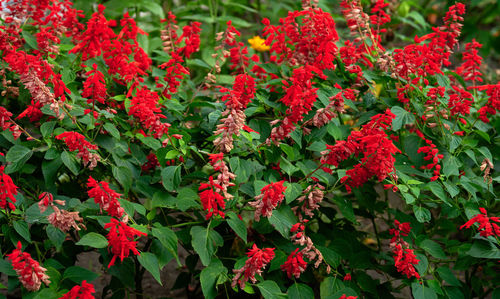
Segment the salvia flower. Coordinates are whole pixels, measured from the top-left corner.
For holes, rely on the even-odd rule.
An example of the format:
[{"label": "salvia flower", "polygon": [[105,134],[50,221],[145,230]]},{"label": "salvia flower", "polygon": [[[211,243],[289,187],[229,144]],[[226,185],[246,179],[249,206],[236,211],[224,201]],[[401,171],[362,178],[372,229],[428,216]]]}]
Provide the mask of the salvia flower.
[{"label": "salvia flower", "polygon": [[163,134],[167,134],[170,124],[162,122],[161,119],[165,119],[166,117],[158,106],[159,97],[157,93],[150,90],[144,85],[142,88],[137,90],[136,95],[131,100],[129,115],[134,116],[142,125],[144,129],[149,129],[155,138],[161,138]]},{"label": "salvia flower", "polygon": [[48,192],[44,192],[39,195],[39,201],[38,205],[40,210],[40,213],[44,213],[50,205],[51,207],[52,205],[54,200],[52,194]]},{"label": "salvia flower", "polygon": [[84,220],[79,215],[79,211],[71,212],[65,210],[61,210],[53,204],[52,206],[53,212],[47,217],[49,222],[55,227],[59,229],[64,232],[68,232],[72,227],[77,231],[81,229],[80,226],[84,227],[84,225],[78,222],[82,222]]},{"label": "salvia flower", "polygon": [[15,210],[14,204],[16,201],[15,195],[19,192],[17,191],[18,187],[14,184],[12,178],[8,175],[4,173],[4,166],[0,166],[0,208],[7,209],[7,207],[13,211]]},{"label": "salvia flower", "polygon": [[478,49],[482,48],[482,44],[478,43],[474,38],[472,42],[465,44],[465,51],[462,58],[463,62],[461,66],[457,67],[456,73],[462,76],[465,81],[472,81],[473,83],[478,82],[483,82],[482,75],[480,68],[482,61],[482,57],[477,53],[479,53]]},{"label": "salvia flower", "polygon": [[14,249],[12,253],[6,255],[8,259],[12,262],[13,267],[17,274],[20,281],[27,290],[33,292],[39,290],[42,282],[48,286],[50,282],[48,276],[44,273],[47,271],[45,268],[41,267],[39,263],[33,259],[32,259],[30,254],[26,252],[22,252],[22,245],[20,241],[18,241],[16,249]]},{"label": "salvia flower", "polygon": [[248,258],[243,267],[239,269],[235,269],[232,271],[236,274],[232,281],[232,287],[235,287],[237,283],[243,289],[247,281],[249,280],[254,283],[257,281],[254,275],[261,275],[263,270],[271,261],[275,255],[274,248],[267,248],[259,249],[254,243],[253,246],[247,253]]},{"label": "salvia flower", "polygon": [[404,274],[409,278],[414,277],[420,280],[420,275],[416,270],[414,266],[418,264],[419,260],[416,257],[412,249],[410,249],[409,244],[401,238],[408,235],[411,229],[411,228],[409,223],[401,223],[397,220],[394,221],[395,228],[389,231],[393,237],[391,240],[390,245],[393,250],[393,255],[397,271]]},{"label": "salvia flower", "polygon": [[208,219],[214,215],[219,215],[222,217],[226,216],[223,210],[225,206],[224,196],[219,193],[222,192],[222,186],[218,184],[214,181],[212,175],[209,178],[209,183],[201,183],[199,189],[199,194],[202,205],[204,210],[207,211],[206,219]]},{"label": "salvia flower", "polygon": [[94,198],[95,203],[99,204],[100,208],[105,210],[110,216],[120,218],[124,215],[124,210],[121,206],[119,201],[118,201],[121,195],[110,188],[108,183],[104,181],[99,182],[94,179],[90,176],[87,183],[87,188],[90,189],[86,192],[90,198]]},{"label": "salvia flower", "polygon": [[344,294],[342,296],[337,299],[356,299],[359,297],[357,296],[348,296]]},{"label": "salvia flower", "polygon": [[284,193],[287,187],[283,185],[284,181],[280,181],[267,185],[261,189],[261,194],[255,197],[255,201],[248,203],[256,209],[255,212],[254,217],[256,221],[259,221],[260,217],[263,216],[268,218],[272,216],[272,212],[283,200],[285,196]]},{"label": "salvia flower", "polygon": [[282,265],[281,266],[281,270],[287,273],[287,275],[290,279],[293,275],[295,278],[299,278],[301,274],[302,273],[306,270],[307,266],[307,262],[304,261],[302,251],[299,251],[299,248],[297,248],[289,255],[286,262]]},{"label": "salvia flower", "polygon": [[21,131],[18,125],[13,122],[11,118],[12,114],[8,110],[3,107],[0,106],[0,128],[5,131],[8,130],[12,132],[14,139],[18,139],[21,135]]},{"label": "salvia flower", "polygon": [[86,282],[86,280],[83,280],[81,284],[82,285],[77,285],[75,286],[68,292],[58,299],[92,299],[96,298],[91,294],[95,293],[95,289],[93,285]]},{"label": "salvia flower", "polygon": [[500,229],[499,225],[494,222],[500,223],[500,217],[488,217],[486,209],[481,207],[479,210],[481,212],[469,220],[463,225],[459,228],[461,229],[465,228],[469,228],[476,223],[479,225],[478,230],[480,231],[480,235],[484,237],[492,236],[496,236],[500,237]]},{"label": "salvia flower", "polygon": [[65,132],[60,134],[55,137],[59,140],[64,140],[68,148],[72,152],[78,150],[77,157],[82,158],[84,165],[88,165],[89,169],[92,169],[97,166],[97,163],[100,159],[99,155],[95,153],[91,153],[90,150],[97,150],[98,147],[85,140],[85,136],[77,132],[71,132]]},{"label": "salvia flower", "polygon": [[138,242],[134,240],[138,236],[145,236],[146,234],[133,228],[129,226],[125,223],[118,220],[114,218],[112,218],[110,223],[108,223],[103,227],[110,230],[107,235],[108,242],[111,252],[113,256],[109,264],[108,263],[108,268],[115,264],[116,257],[119,257],[121,262],[125,258],[129,256],[131,251],[135,256],[140,254],[136,247]]},{"label": "salvia flower", "polygon": [[97,64],[94,63],[92,69],[86,73],[88,77],[83,85],[82,97],[88,98],[87,103],[94,105],[96,101],[102,104],[105,104],[106,95],[107,93],[105,81],[104,76],[97,68]]}]

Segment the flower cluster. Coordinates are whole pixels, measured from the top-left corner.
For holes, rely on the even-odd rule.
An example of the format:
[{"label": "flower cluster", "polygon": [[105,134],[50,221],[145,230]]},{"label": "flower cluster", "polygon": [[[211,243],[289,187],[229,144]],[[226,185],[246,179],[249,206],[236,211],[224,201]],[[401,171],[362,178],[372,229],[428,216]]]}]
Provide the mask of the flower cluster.
[{"label": "flower cluster", "polygon": [[455,69],[456,73],[462,76],[465,81],[472,81],[473,83],[478,82],[483,82],[482,75],[480,68],[482,62],[482,58],[479,54],[478,48],[479,49],[483,46],[474,39],[473,38],[472,42],[465,44],[465,51],[462,58],[463,62],[460,66]]},{"label": "flower cluster", "polygon": [[430,179],[430,181],[434,181],[438,179],[440,175],[441,165],[439,165],[439,161],[445,156],[441,154],[440,155],[436,145],[432,144],[432,140],[426,138],[421,131],[415,130],[416,134],[428,145],[420,147],[417,151],[417,153],[423,153],[427,155],[424,158],[425,161],[431,161],[426,165],[420,167],[423,169],[429,169],[429,170],[434,168],[433,175]]},{"label": "flower cluster", "polygon": [[41,213],[44,213],[50,206],[53,211],[47,218],[49,222],[55,227],[59,228],[62,232],[68,232],[72,228],[78,231],[81,227],[85,228],[85,226],[81,223],[84,219],[79,216],[79,211],[71,212],[66,210],[62,210],[57,207],[54,203],[64,206],[67,203],[63,200],[54,200],[53,195],[48,192],[42,192],[39,196],[39,200],[38,205]]},{"label": "flower cluster", "polygon": [[0,106],[0,125],[1,129],[5,131],[8,130],[12,132],[14,139],[18,139],[22,133],[19,126],[13,122],[11,118],[12,114],[3,107]]},{"label": "flower cluster", "polygon": [[158,106],[159,97],[157,93],[150,90],[144,85],[141,89],[137,89],[136,94],[131,100],[130,105],[129,115],[134,116],[142,125],[144,129],[149,129],[155,138],[161,138],[164,134],[168,134],[168,130],[171,125],[160,120],[167,118],[162,113],[161,109]]},{"label": "flower cluster", "polygon": [[263,270],[271,261],[275,257],[274,248],[267,248],[259,249],[254,243],[253,246],[247,253],[248,258],[243,267],[239,269],[235,269],[232,271],[236,274],[232,281],[232,287],[235,287],[237,283],[243,289],[248,279],[254,283],[257,281],[254,275],[261,275]]},{"label": "flower cluster", "polygon": [[65,294],[61,297],[58,299],[92,299],[96,298],[91,294],[95,293],[95,289],[93,285],[86,282],[86,280],[82,280],[81,286],[79,285],[74,286],[69,292]]},{"label": "flower cluster", "polygon": [[59,140],[64,140],[68,149],[72,152],[78,150],[77,157],[82,158],[84,165],[88,166],[88,168],[92,170],[93,168],[97,166],[97,163],[100,159],[99,155],[95,153],[92,153],[88,150],[97,150],[98,147],[85,140],[85,136],[77,132],[65,132],[54,137]]},{"label": "flower cluster", "polygon": [[97,68],[97,64],[94,63],[91,70],[86,73],[88,77],[84,83],[83,82],[83,86],[82,97],[88,98],[87,103],[92,104],[93,108],[96,102],[96,101],[102,104],[105,104],[106,96],[107,92],[106,87],[104,76]]},{"label": "flower cluster", "polygon": [[255,220],[259,221],[260,217],[263,216],[268,218],[272,216],[272,211],[283,201],[284,197],[284,193],[287,187],[283,185],[284,181],[280,181],[275,183],[271,183],[267,185],[261,189],[261,194],[255,197],[255,201],[248,204],[256,209],[254,215]]},{"label": "flower cluster", "polygon": [[210,165],[214,168],[214,170],[219,172],[218,176],[213,182],[221,186],[221,190],[223,194],[225,199],[228,200],[232,199],[234,197],[228,192],[228,188],[235,185],[231,181],[235,179],[236,175],[230,172],[228,167],[224,160],[224,156],[223,152],[218,154],[209,154],[209,161]]},{"label": "flower cluster", "polygon": [[302,273],[306,270],[307,266],[307,262],[304,261],[303,256],[303,252],[298,250],[300,249],[298,248],[297,248],[289,255],[286,261],[283,265],[280,266],[282,271],[286,272],[288,277],[291,278],[293,275],[295,278],[299,278],[301,274]]},{"label": "flower cluster", "polygon": [[15,194],[16,196],[18,192],[17,190],[18,188],[14,183],[11,177],[4,172],[4,166],[0,166],[0,208],[7,210],[7,207],[13,211],[16,209],[14,205],[16,202]]},{"label": "flower cluster", "polygon": [[95,203],[99,204],[100,208],[105,210],[110,216],[120,218],[124,215],[124,210],[121,206],[119,201],[118,201],[121,195],[110,188],[108,183],[103,181],[99,182],[94,179],[90,176],[87,183],[87,188],[90,189],[86,192],[90,198],[94,198]]},{"label": "flower cluster", "polygon": [[[303,204],[300,207],[301,212],[310,217],[314,217],[313,211],[320,208],[319,203],[321,203],[324,197],[324,191],[323,193],[324,187],[319,184],[313,184],[315,185],[310,185],[303,191],[303,195],[297,198],[296,201]],[[298,213],[299,210],[299,206],[297,206],[292,208],[296,215],[301,219],[303,218],[302,214]]]},{"label": "flower cluster", "polygon": [[16,249],[14,249],[12,253],[6,255],[9,261],[11,261],[12,265],[24,287],[29,291],[39,291],[42,282],[48,286],[50,283],[49,278],[46,273],[47,269],[43,268],[36,260],[32,259],[31,255],[26,252],[22,252],[22,245],[20,241],[18,241]]},{"label": "flower cluster", "polygon": [[355,165],[353,169],[348,169],[345,176],[341,178],[341,182],[346,183],[346,189],[350,192],[352,187],[358,187],[362,185],[372,177],[376,176],[380,182],[390,175],[395,179],[394,161],[395,162],[394,154],[401,152],[388,137],[384,130],[388,129],[392,122],[395,116],[389,109],[384,113],[373,116],[368,124],[364,125],[360,131],[353,131],[346,141],[337,141],[334,146],[327,145],[327,150],[323,152],[321,162],[327,164],[332,165],[337,167],[341,161],[345,160],[353,154],[356,156],[362,155],[359,163]]},{"label": "flower cluster", "polygon": [[214,214],[224,217],[225,215],[223,211],[225,209],[225,205],[224,196],[221,195],[222,190],[222,186],[214,181],[212,175],[209,178],[209,183],[201,183],[199,189],[199,194],[202,205],[204,210],[208,212],[205,219],[209,219]]},{"label": "flower cluster", "polygon": [[[322,254],[314,245],[312,239],[305,234],[305,224],[309,221],[304,219],[301,223],[300,221],[291,227],[290,231],[293,235],[291,237],[292,242],[297,245],[304,246],[300,251],[302,258],[302,255],[307,258],[311,262],[315,260],[314,267],[318,268],[321,263],[322,263],[324,259]],[[327,264],[326,272],[330,273],[331,269],[330,265]],[[302,272],[305,271],[305,267],[304,267]],[[297,274],[300,276],[300,273]]]},{"label": "flower cluster", "polygon": [[479,119],[485,123],[489,123],[488,115],[495,115],[497,111],[500,111],[500,81],[496,84],[485,85],[477,87],[478,90],[484,90],[488,96],[488,102],[484,106],[479,109]]},{"label": "flower cluster", "polygon": [[104,226],[105,229],[110,229],[107,235],[108,242],[111,252],[113,256],[109,264],[108,263],[108,268],[114,265],[117,257],[119,257],[121,262],[125,258],[129,256],[131,251],[135,256],[140,254],[136,247],[137,245],[137,241],[135,241],[136,236],[145,236],[148,235],[129,226],[125,223],[113,218],[112,217],[111,221]]},{"label": "flower cluster", "polygon": [[414,265],[417,265],[419,261],[416,257],[412,249],[409,248],[409,244],[401,238],[409,235],[411,228],[409,223],[401,223],[397,220],[394,220],[394,224],[396,228],[390,229],[389,233],[393,236],[391,240],[390,245],[393,250],[395,265],[398,271],[406,275],[409,279],[413,276],[420,280],[420,276],[418,272],[416,272]]},{"label": "flower cluster", "polygon": [[486,209],[481,207],[479,210],[481,212],[469,220],[463,225],[459,228],[461,229],[465,228],[469,228],[476,223],[480,224],[479,225],[478,230],[480,231],[480,235],[484,237],[492,236],[496,236],[500,237],[500,229],[499,225],[493,222],[500,223],[500,217],[488,217]]}]

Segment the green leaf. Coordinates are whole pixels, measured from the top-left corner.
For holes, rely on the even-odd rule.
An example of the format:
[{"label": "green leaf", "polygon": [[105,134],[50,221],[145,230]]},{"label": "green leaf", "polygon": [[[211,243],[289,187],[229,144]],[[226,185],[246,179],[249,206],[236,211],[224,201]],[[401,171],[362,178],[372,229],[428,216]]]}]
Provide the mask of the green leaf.
[{"label": "green leaf", "polygon": [[106,238],[103,236],[99,234],[94,232],[92,232],[85,234],[76,244],[76,245],[85,246],[89,246],[95,248],[104,248],[108,246],[108,242]]},{"label": "green leaf", "polygon": [[425,275],[425,274],[427,271],[429,262],[428,261],[427,257],[423,254],[417,253],[416,256],[417,260],[419,260],[419,261],[415,266],[415,268],[421,276]]},{"label": "green leaf", "polygon": [[234,212],[230,212],[226,214],[228,215],[227,223],[239,237],[246,243],[247,241],[247,229],[245,223],[241,220],[239,218]]},{"label": "green leaf", "polygon": [[179,185],[181,181],[181,167],[179,166],[169,166],[167,167],[162,169],[161,173],[162,181],[164,188],[168,191],[174,191]]},{"label": "green leaf", "polygon": [[29,229],[28,224],[24,221],[20,220],[18,221],[14,221],[13,224],[14,230],[22,237],[26,240],[26,241],[31,242],[31,238]]},{"label": "green leaf", "polygon": [[216,289],[217,284],[220,276],[227,273],[227,268],[223,266],[222,262],[217,259],[213,259],[210,265],[205,268],[201,271],[200,278],[200,282],[203,294],[205,298],[212,299],[216,297],[218,293]]},{"label": "green leaf", "polygon": [[414,298],[417,299],[438,299],[437,295],[433,289],[424,286],[424,285],[417,282],[415,282],[411,284],[412,293]]},{"label": "green leaf", "polygon": [[404,125],[408,124],[412,124],[415,120],[415,119],[414,115],[399,106],[395,106],[391,108],[391,112],[396,116],[392,123],[392,127],[393,131],[398,131]]},{"label": "green leaf", "polygon": [[181,265],[180,262],[178,255],[178,240],[177,236],[170,228],[161,226],[159,224],[155,224],[156,227],[152,227],[152,235],[158,239],[161,243],[175,258],[178,264]]},{"label": "green leaf", "polygon": [[177,207],[183,212],[191,208],[195,207],[199,207],[200,205],[198,201],[199,196],[198,195],[193,189],[189,188],[181,188],[178,193],[176,202]]},{"label": "green leaf", "polygon": [[355,224],[357,223],[355,215],[353,209],[352,205],[352,201],[350,200],[346,197],[335,197],[334,200],[336,204],[340,210],[343,216],[351,222]]},{"label": "green leaf", "polygon": [[448,157],[447,155],[443,161],[443,173],[447,178],[451,175],[459,176],[459,168],[461,163],[458,161],[456,157],[449,155]]},{"label": "green leaf", "polygon": [[147,146],[156,151],[161,148],[161,142],[158,140],[152,137],[144,137],[144,136],[140,134],[136,134],[136,137]]},{"label": "green leaf", "polygon": [[131,186],[132,186],[133,175],[131,169],[125,166],[121,166],[117,167],[116,166],[112,166],[112,172],[115,179],[121,184],[124,189],[125,195],[129,191]]},{"label": "green leaf", "polygon": [[148,252],[142,252],[137,257],[138,260],[141,265],[149,272],[150,272],[157,282],[161,285],[162,285],[160,274],[160,270],[158,260],[156,256],[152,253]]},{"label": "green leaf", "polygon": [[422,241],[419,245],[420,247],[433,256],[439,259],[447,259],[446,255],[438,243],[430,239],[427,239]]},{"label": "green leaf", "polygon": [[21,145],[15,145],[10,148],[5,157],[6,161],[12,163],[6,167],[5,172],[6,173],[12,173],[17,171],[21,169],[24,164],[29,160],[33,153],[30,149]]},{"label": "green leaf", "polygon": [[479,258],[496,259],[500,259],[500,249],[493,243],[489,241],[485,240],[475,240],[472,246],[468,252],[466,253],[469,255],[473,257]]},{"label": "green leaf", "polygon": [[32,49],[36,49],[38,48],[38,44],[35,37],[27,30],[22,30],[21,33],[23,37],[26,42]]},{"label": "green leaf", "polygon": [[192,245],[195,251],[199,254],[202,264],[206,266],[210,264],[212,257],[215,252],[217,247],[223,245],[223,239],[220,234],[213,230],[209,228],[205,228],[200,226],[195,226],[191,228],[190,233],[192,237]]},{"label": "green leaf", "polygon": [[9,261],[5,259],[0,259],[0,273],[3,273],[9,276],[16,276],[17,274],[13,268],[12,263]]},{"label": "green leaf", "polygon": [[455,286],[460,287],[461,285],[461,283],[456,277],[453,273],[450,268],[446,267],[440,267],[436,269],[440,277],[452,286]]},{"label": "green leaf", "polygon": [[77,162],[75,157],[67,152],[68,151],[63,151],[63,153],[61,155],[61,159],[63,163],[73,174],[78,175],[79,171],[79,166]]},{"label": "green leaf", "polygon": [[299,197],[299,196],[303,191],[301,185],[297,183],[293,183],[285,182],[284,185],[285,186],[287,187],[284,193],[285,195],[286,203],[288,204],[294,200]]},{"label": "green leaf", "polygon": [[320,251],[324,258],[326,263],[328,263],[331,267],[335,268],[339,265],[340,265],[341,260],[341,256],[338,253],[331,249],[326,247],[320,246],[316,246],[319,251]]},{"label": "green leaf", "polygon": [[420,223],[429,222],[431,218],[431,214],[429,210],[426,208],[419,206],[415,206],[417,205],[413,206],[413,211],[416,218]]},{"label": "green leaf", "polygon": [[63,275],[63,279],[68,279],[80,285],[82,281],[85,280],[89,283],[96,279],[99,275],[96,273],[84,268],[77,266],[71,266],[65,270]]},{"label": "green leaf", "polygon": [[56,248],[57,251],[60,251],[64,242],[66,238],[66,234],[59,229],[55,227],[52,225],[48,225],[46,228],[47,235],[49,239]]},{"label": "green leaf", "polygon": [[265,299],[286,298],[287,296],[281,292],[281,290],[277,284],[276,283],[276,282],[270,280],[266,280],[256,285],[259,289],[262,295]]},{"label": "green leaf", "polygon": [[452,205],[444,190],[440,184],[438,182],[434,181],[427,184],[427,186],[431,191],[431,192],[444,202],[450,206],[452,206]]},{"label": "green leaf", "polygon": [[278,210],[274,210],[272,215],[269,219],[269,223],[274,226],[274,227],[283,237],[287,239],[291,228],[297,221],[295,216],[289,206],[281,206]]},{"label": "green leaf", "polygon": [[45,122],[40,126],[40,130],[43,137],[46,138],[52,133],[56,124],[56,122],[54,121],[47,121],[49,122]]},{"label": "green leaf", "polygon": [[108,122],[104,124],[103,128],[107,131],[115,138],[119,140],[120,138],[120,133],[117,128],[116,128],[114,124]]},{"label": "green leaf", "polygon": [[290,299],[303,299],[314,298],[314,293],[312,289],[308,286],[304,284],[298,283],[296,283],[289,287],[287,292]]},{"label": "green leaf", "polygon": [[76,75],[74,71],[69,67],[65,68],[63,68],[61,78],[65,85],[69,85],[71,83],[76,79]]},{"label": "green leaf", "polygon": [[[54,289],[50,288],[46,288],[41,290],[33,297],[31,298],[35,299],[56,299],[60,298],[60,296]],[[52,283],[52,278],[51,281]]]}]

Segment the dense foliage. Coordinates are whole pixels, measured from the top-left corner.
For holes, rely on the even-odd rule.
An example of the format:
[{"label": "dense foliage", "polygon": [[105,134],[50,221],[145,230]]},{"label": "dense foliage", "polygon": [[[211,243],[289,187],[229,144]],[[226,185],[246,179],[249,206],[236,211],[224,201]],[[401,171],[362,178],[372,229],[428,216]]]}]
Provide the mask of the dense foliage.
[{"label": "dense foliage", "polygon": [[[499,296],[500,225],[498,192],[499,129],[500,85],[485,72],[478,41],[459,42],[463,21],[467,19],[465,4],[452,3],[433,27],[393,1],[341,0],[336,15],[317,2],[304,0],[301,7],[287,7],[287,15],[260,19],[261,1],[253,5],[208,0],[208,7],[197,3],[165,13],[155,1],[117,1],[86,7],[88,15],[68,0],[1,0],[0,50],[1,54],[0,159],[1,286],[6,295],[26,298],[165,297],[166,287],[155,293],[143,286],[149,277],[193,297],[242,296],[277,298],[482,298]],[[232,9],[255,16],[255,24],[236,16],[226,15]],[[165,272],[175,272],[175,283],[165,280]],[[211,16],[191,13],[191,9],[208,10]],[[405,25],[419,30],[409,38]]]}]

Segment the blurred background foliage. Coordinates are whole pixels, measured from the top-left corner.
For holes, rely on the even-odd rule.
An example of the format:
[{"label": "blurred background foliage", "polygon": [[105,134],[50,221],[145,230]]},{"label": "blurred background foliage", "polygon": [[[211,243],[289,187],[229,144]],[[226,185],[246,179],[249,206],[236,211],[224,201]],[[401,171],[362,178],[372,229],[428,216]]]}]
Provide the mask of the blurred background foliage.
[{"label": "blurred background foliage", "polygon": [[[215,42],[215,33],[224,30],[229,19],[242,34],[241,41],[248,45],[247,40],[255,35],[259,35],[263,26],[261,22],[262,18],[268,18],[275,24],[290,11],[301,9],[301,1],[295,0],[110,0],[99,2],[107,7],[105,12],[108,18],[118,19],[127,11],[135,18],[141,28],[148,32],[149,36],[141,36],[141,46],[154,58],[158,55],[162,55],[160,35],[161,26],[159,20],[165,18],[167,12],[172,11],[176,16],[181,28],[191,21],[198,21],[202,23],[202,51],[196,54],[199,59],[187,62],[197,64],[207,63],[211,65],[211,56]],[[456,2],[451,0],[384,0],[388,3],[392,20],[388,27],[388,31],[383,35],[383,45],[388,49],[400,47],[412,42],[416,35],[424,35],[431,32],[433,26],[440,26],[444,15],[448,7]],[[486,76],[487,82],[496,82],[500,76],[500,0],[473,0],[471,1],[462,1],[467,7],[463,30],[460,38],[462,47],[473,39],[484,45],[479,53],[484,57],[483,72]],[[331,13],[336,21],[340,37],[347,38],[349,34],[340,11],[340,0],[319,0],[319,5],[322,9]],[[96,9],[97,4],[89,5],[89,0],[74,0],[77,8],[83,10],[88,18]],[[372,7],[372,0],[361,0],[366,12]],[[250,56],[254,51],[249,46]],[[462,59],[458,56],[454,59]]]}]

